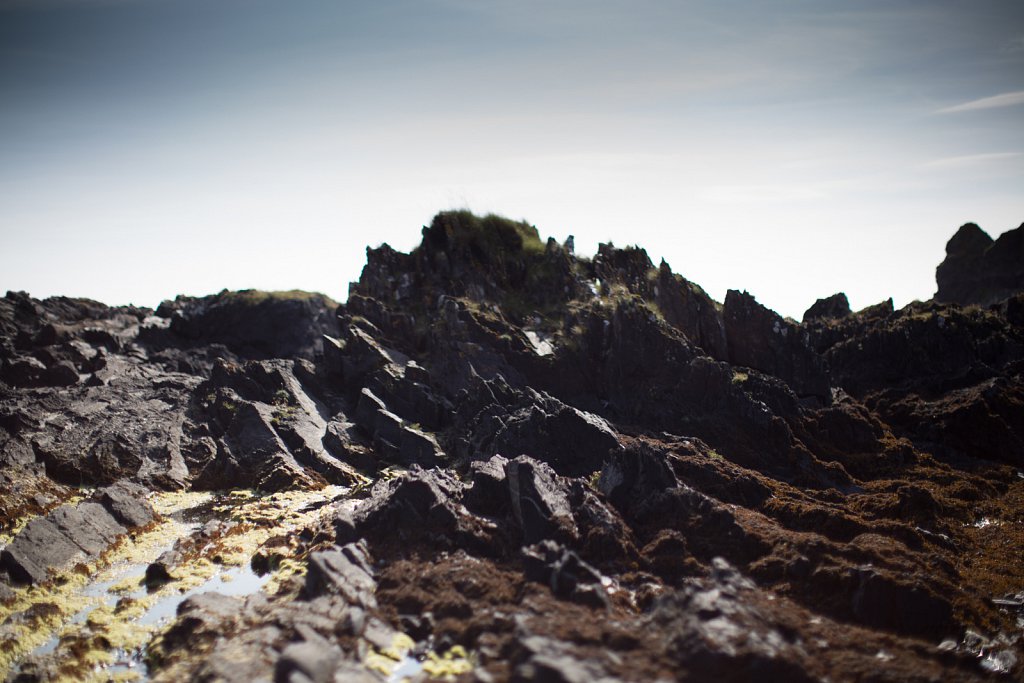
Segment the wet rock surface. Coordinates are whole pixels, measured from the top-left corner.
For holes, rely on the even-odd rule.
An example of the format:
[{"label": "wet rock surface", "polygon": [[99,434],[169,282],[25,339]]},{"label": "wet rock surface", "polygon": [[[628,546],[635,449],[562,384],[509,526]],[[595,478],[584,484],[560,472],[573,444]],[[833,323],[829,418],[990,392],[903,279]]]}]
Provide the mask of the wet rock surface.
[{"label": "wet rock surface", "polygon": [[1024,571],[1018,552],[1024,537],[1024,309],[1012,232],[996,241],[965,226],[949,244],[936,299],[895,310],[890,301],[852,313],[844,294],[820,299],[797,324],[733,290],[721,305],[663,263],[656,268],[642,249],[604,245],[588,260],[523,223],[446,211],[423,229],[423,243],[409,254],[374,248],[345,305],[300,292],[242,292],[167,301],[154,311],[9,292],[0,302],[0,658],[8,680],[102,679],[332,681],[436,680],[523,681],[794,680],[798,681],[1015,680],[1024,674]]}]

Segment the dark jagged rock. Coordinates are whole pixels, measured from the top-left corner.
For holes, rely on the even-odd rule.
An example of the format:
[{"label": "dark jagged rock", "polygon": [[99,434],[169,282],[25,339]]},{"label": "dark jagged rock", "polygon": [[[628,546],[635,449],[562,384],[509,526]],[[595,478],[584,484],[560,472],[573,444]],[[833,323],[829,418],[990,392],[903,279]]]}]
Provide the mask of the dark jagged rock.
[{"label": "dark jagged rock", "polygon": [[576,537],[576,531],[567,494],[557,475],[550,467],[524,456],[520,456],[506,463],[505,471],[513,515],[522,535],[524,543],[531,544],[547,539],[563,539]]},{"label": "dark jagged rock", "polygon": [[356,543],[350,543],[337,550],[329,550],[313,553],[309,559],[309,567],[306,578],[305,591],[308,596],[314,597],[328,593],[340,594],[349,604],[368,610],[376,609],[377,605],[373,592],[375,588],[372,566],[365,547]]},{"label": "dark jagged rock", "polygon": [[525,579],[548,585],[555,596],[597,607],[607,607],[609,603],[602,581],[603,577],[596,569],[585,562],[575,553],[551,540],[546,540],[522,549]]},{"label": "dark jagged rock", "polygon": [[507,397],[508,403],[492,403],[473,418],[471,433],[462,450],[492,455],[499,454],[512,458],[521,455],[527,455],[547,463],[560,473],[576,476],[587,474],[599,468],[608,456],[620,448],[616,435],[606,421],[597,416],[577,409],[547,395],[529,391],[524,393],[515,392]]},{"label": "dark jagged rock", "polygon": [[[165,301],[157,311],[157,315],[170,319],[169,333],[183,340],[179,343],[196,345],[223,344],[239,355],[252,359],[287,358],[302,358],[313,361],[322,351],[322,335],[338,336],[334,313],[337,304],[323,295],[298,291],[282,292],[265,292],[254,290],[231,292],[225,290],[216,295],[204,297],[178,297],[173,301]],[[173,340],[162,340],[167,344],[174,344]]]},{"label": "dark jagged rock", "polygon": [[390,546],[394,544],[413,546],[423,543],[439,543],[453,547],[465,545],[484,552],[493,551],[493,525],[471,514],[461,503],[464,485],[446,472],[437,469],[425,470],[415,469],[388,481],[382,480],[375,484],[368,501],[353,514],[341,513],[336,520],[336,535],[339,542],[348,542],[363,538],[369,540],[371,549]]},{"label": "dark jagged rock", "polygon": [[341,438],[330,438],[328,420],[334,421],[328,398],[317,395],[322,391],[313,368],[304,361],[248,361],[243,365],[221,362],[215,366],[210,380],[198,386],[188,429],[193,434],[202,435],[185,455],[196,486],[215,488],[243,484],[268,490],[324,483],[351,483],[356,478],[352,466],[337,458],[349,452]]},{"label": "dark jagged rock", "polygon": [[824,299],[819,299],[803,314],[803,322],[821,319],[839,319],[844,318],[851,314],[851,311],[847,297],[845,293],[840,292]]},{"label": "dark jagged rock", "polygon": [[808,335],[800,327],[759,304],[750,294],[729,290],[724,305],[725,326],[731,364],[757,369],[783,379],[799,396],[811,396],[826,400],[830,398],[830,385],[827,365],[810,346]]},{"label": "dark jagged rock", "polygon": [[[1023,482],[1017,471],[1024,462],[1024,295],[1015,279],[1020,228],[994,243],[976,228],[965,228],[950,242],[937,300],[895,308],[891,299],[854,313],[842,293],[815,302],[799,325],[730,290],[723,307],[663,262],[656,268],[642,248],[602,244],[591,259],[519,222],[456,211],[437,215],[409,255],[384,245],[367,250],[367,266],[341,306],[315,294],[239,292],[164,302],[157,312],[60,297],[39,301],[12,291],[0,303],[0,611],[0,663],[15,667],[9,677],[46,680],[115,673],[101,663],[143,604],[130,577],[114,602],[75,622],[60,601],[86,578],[122,553],[145,548],[145,587],[157,604],[212,570],[231,597],[202,592],[187,598],[147,647],[144,634],[116,656],[146,657],[153,680],[295,681],[382,680],[417,660],[423,678],[510,681],[808,680],[965,681],[1020,678],[1024,659],[1019,636]],[[207,502],[161,517],[201,489]],[[27,651],[59,630],[52,653]],[[940,300],[962,295],[987,307]]]},{"label": "dark jagged rock", "polygon": [[974,223],[967,223],[961,227],[946,245],[946,257],[936,270],[937,291],[935,297],[936,301],[987,306],[997,303],[1024,289],[1024,225],[1004,233],[994,240]]}]

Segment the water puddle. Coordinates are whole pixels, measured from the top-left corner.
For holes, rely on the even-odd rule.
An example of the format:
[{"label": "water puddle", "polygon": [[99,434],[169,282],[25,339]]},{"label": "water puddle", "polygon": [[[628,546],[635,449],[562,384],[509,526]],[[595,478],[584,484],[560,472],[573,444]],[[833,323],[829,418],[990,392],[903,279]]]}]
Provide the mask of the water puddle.
[{"label": "water puddle", "polygon": [[140,625],[162,625],[175,617],[178,606],[188,598],[205,592],[215,592],[228,596],[244,596],[252,594],[263,588],[272,578],[270,572],[260,577],[248,566],[239,566],[226,569],[208,579],[196,587],[166,596],[158,601],[137,620]]},{"label": "water puddle", "polygon": [[398,663],[387,679],[389,683],[400,683],[417,675],[423,670],[423,663],[418,659],[410,655],[406,655]]}]

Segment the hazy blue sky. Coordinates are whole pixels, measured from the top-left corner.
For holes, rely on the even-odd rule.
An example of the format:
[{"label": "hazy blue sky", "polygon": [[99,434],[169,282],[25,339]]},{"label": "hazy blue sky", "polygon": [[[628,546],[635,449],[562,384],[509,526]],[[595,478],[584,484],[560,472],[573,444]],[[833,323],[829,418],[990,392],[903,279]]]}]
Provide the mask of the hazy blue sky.
[{"label": "hazy blue sky", "polygon": [[204,294],[225,288],[318,289],[342,300],[365,260],[364,247],[385,241],[407,251],[437,210],[457,207],[527,219],[558,240],[574,233],[578,251],[593,253],[599,241],[640,244],[721,300],[727,287],[750,290],[764,304],[797,318],[818,297],[846,290],[855,309],[892,296],[898,305],[931,295],[945,242],[962,222],[975,221],[994,236],[1024,222],[1024,3],[1015,0],[832,2],[827,0],[682,2],[425,0],[389,2],[230,0],[0,0],[0,290],[23,289],[39,297],[59,293],[153,306],[176,293]]}]

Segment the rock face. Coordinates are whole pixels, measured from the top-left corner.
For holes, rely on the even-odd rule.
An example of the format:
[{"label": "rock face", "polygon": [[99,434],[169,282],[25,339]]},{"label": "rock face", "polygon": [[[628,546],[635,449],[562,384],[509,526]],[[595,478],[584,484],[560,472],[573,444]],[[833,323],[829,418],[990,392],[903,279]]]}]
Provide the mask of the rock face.
[{"label": "rock face", "polygon": [[68,569],[74,562],[93,558],[130,530],[144,526],[154,520],[155,513],[142,497],[146,491],[136,484],[121,483],[96,492],[95,499],[74,505],[62,505],[43,516],[32,520],[0,554],[0,563],[14,581],[22,583],[42,583],[50,578],[50,572]]},{"label": "rock face", "polygon": [[961,227],[946,245],[946,257],[936,270],[938,289],[935,296],[936,301],[987,306],[1002,301],[1024,289],[1024,225],[1004,233],[995,240],[975,224],[967,223]]},{"label": "rock face", "polygon": [[[729,291],[723,305],[638,247],[601,246],[593,258],[582,257],[525,223],[445,211],[423,228],[421,245],[406,255],[384,245],[367,251],[367,264],[343,306],[304,292],[230,292],[164,302],[157,311],[9,292],[0,304],[0,662],[17,681],[118,674],[109,663],[133,650],[154,680],[381,681],[390,676],[487,681],[795,680],[799,681],[1018,680],[1024,673],[1020,625],[1024,576],[1017,549],[1024,540],[1024,293],[1020,293],[1020,228],[994,241],[967,225],[949,242],[936,300],[895,309],[891,300],[853,313],[843,293],[816,301],[799,324],[766,308],[745,292]],[[154,640],[128,646],[102,618],[136,619],[146,592],[121,594],[83,622],[43,597],[87,582],[115,549],[135,544],[153,550],[142,565],[151,590],[188,595]],[[183,567],[252,568],[253,578],[218,585],[229,596],[194,588]],[[225,491],[190,515],[166,512],[178,493]],[[32,647],[65,628],[53,651],[26,652],[18,639],[33,633]],[[157,528],[184,534],[160,547]]]},{"label": "rock face", "polygon": [[847,297],[844,293],[841,292],[826,298],[817,300],[803,315],[803,322],[806,323],[813,320],[822,319],[840,319],[852,314]]}]

